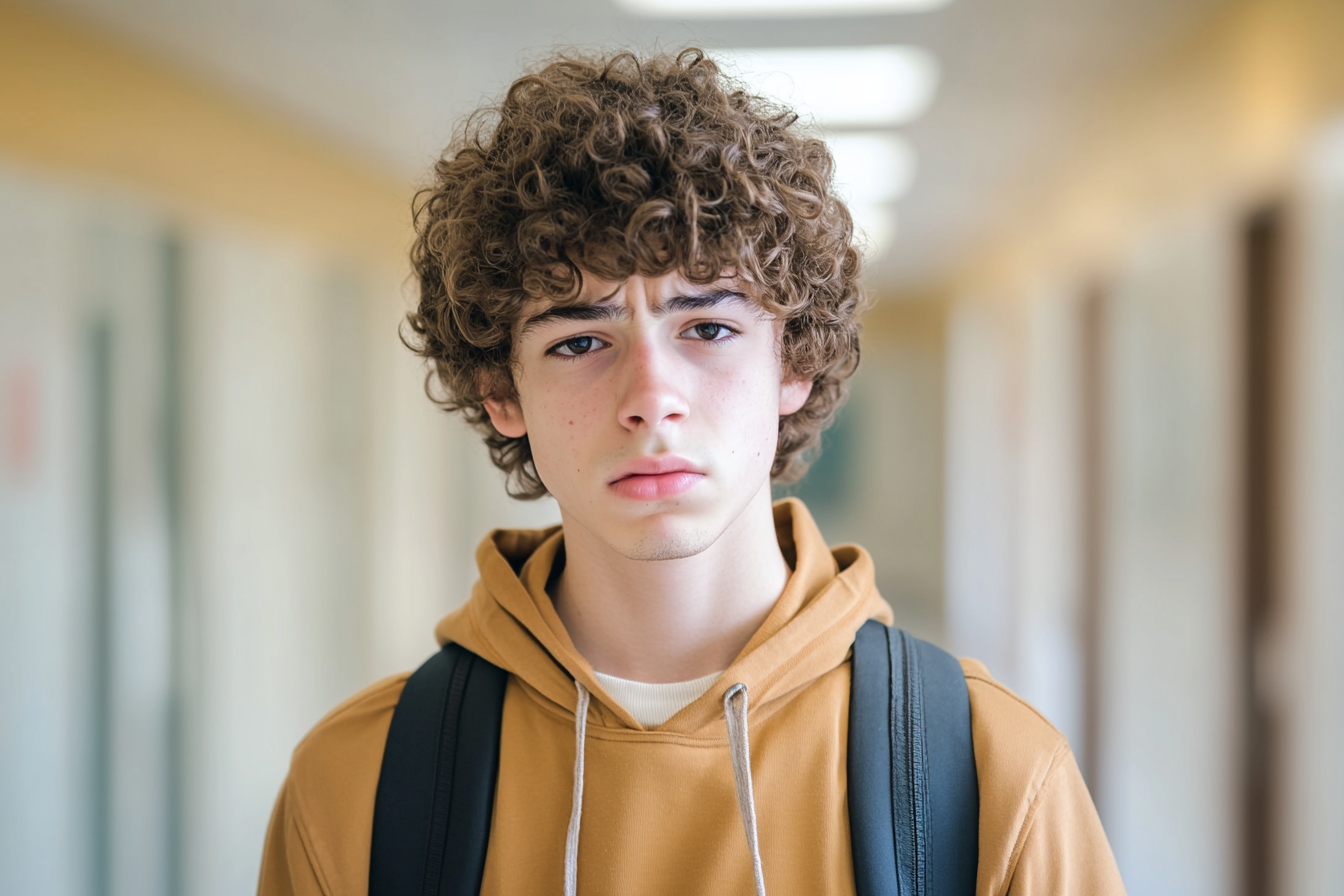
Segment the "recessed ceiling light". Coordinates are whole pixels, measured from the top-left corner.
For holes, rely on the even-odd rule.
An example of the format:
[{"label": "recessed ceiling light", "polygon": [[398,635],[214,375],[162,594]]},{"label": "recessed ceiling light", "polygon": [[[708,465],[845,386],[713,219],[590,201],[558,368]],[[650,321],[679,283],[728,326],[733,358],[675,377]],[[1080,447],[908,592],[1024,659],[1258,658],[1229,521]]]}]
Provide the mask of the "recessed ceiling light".
[{"label": "recessed ceiling light", "polygon": [[867,14],[872,15],[931,11],[946,5],[951,0],[615,0],[619,6],[635,14],[654,17],[679,18],[753,18],[824,17]]},{"label": "recessed ceiling light", "polygon": [[728,50],[712,53],[734,75],[743,80],[752,91],[777,99],[822,126],[893,125],[908,122],[922,115],[932,101],[938,83],[938,64],[933,54],[919,47],[902,45],[783,48]]}]

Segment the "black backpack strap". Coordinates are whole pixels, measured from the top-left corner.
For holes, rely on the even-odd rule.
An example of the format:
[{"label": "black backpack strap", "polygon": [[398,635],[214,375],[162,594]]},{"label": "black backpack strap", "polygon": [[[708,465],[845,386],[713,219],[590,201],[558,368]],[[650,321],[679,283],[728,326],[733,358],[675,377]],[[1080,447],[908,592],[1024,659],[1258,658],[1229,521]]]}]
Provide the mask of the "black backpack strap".
[{"label": "black backpack strap", "polygon": [[979,791],[971,733],[969,698],[963,673],[957,660],[935,646],[870,619],[856,634],[852,664],[848,752],[849,811],[857,896],[974,896],[978,860]]},{"label": "black backpack strap", "polygon": [[979,821],[979,788],[972,736],[970,702],[965,676],[958,659],[936,646],[901,632],[908,664],[912,652],[917,658],[914,665],[921,670],[929,802],[927,879],[931,896],[973,896],[977,882]]},{"label": "black backpack strap", "polygon": [[448,644],[409,677],[394,712],[386,743],[376,795],[370,863],[369,896],[478,896],[482,881],[498,771],[503,704],[507,673],[458,645]]}]

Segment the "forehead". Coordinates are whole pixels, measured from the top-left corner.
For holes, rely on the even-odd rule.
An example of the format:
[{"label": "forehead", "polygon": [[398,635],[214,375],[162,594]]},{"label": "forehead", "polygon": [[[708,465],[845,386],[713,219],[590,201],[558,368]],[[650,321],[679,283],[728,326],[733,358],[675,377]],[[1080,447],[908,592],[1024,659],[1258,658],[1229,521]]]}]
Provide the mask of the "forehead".
[{"label": "forehead", "polygon": [[595,303],[611,298],[629,297],[643,294],[653,298],[679,293],[702,292],[713,290],[733,290],[745,293],[744,283],[729,272],[724,272],[718,279],[708,283],[693,283],[681,270],[674,270],[655,276],[650,276],[636,273],[624,280],[606,280],[589,271],[581,269],[582,281],[577,301],[585,303]]}]

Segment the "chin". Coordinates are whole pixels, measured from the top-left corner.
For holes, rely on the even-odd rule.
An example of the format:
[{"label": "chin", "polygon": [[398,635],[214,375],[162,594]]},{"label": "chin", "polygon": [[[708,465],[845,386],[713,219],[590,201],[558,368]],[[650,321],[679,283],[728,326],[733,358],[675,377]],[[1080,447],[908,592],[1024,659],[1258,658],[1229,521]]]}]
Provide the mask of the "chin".
[{"label": "chin", "polygon": [[663,561],[684,559],[701,553],[709,548],[716,539],[709,537],[674,536],[661,538],[655,537],[640,540],[630,543],[612,546],[627,559],[642,561]]},{"label": "chin", "polygon": [[607,542],[613,550],[628,559],[643,561],[661,561],[682,559],[702,553],[715,543],[721,533],[700,525],[691,524],[684,520],[669,520],[665,518],[649,522],[653,525],[620,528]]}]

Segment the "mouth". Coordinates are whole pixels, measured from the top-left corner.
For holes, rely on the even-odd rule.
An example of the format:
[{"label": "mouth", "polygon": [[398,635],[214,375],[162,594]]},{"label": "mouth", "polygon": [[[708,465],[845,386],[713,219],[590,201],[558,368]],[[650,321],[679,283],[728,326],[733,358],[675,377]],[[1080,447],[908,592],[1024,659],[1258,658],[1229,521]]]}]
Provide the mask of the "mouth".
[{"label": "mouth", "polygon": [[678,496],[690,490],[705,478],[705,474],[688,460],[674,456],[642,458],[622,467],[607,485],[619,495],[630,499],[647,501]]}]

